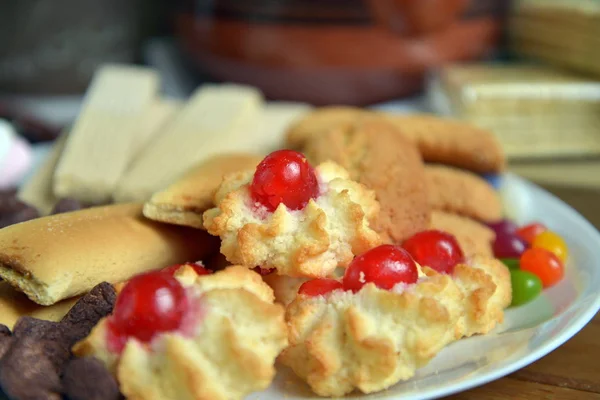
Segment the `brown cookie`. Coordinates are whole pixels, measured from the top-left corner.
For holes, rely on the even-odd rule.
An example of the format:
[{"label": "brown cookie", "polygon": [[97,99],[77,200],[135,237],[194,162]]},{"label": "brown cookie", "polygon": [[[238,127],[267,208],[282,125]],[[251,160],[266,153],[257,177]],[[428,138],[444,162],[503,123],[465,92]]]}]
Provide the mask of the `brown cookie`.
[{"label": "brown cookie", "polygon": [[301,149],[313,136],[326,132],[335,127],[341,124],[351,123],[364,116],[370,115],[370,112],[359,108],[346,106],[330,106],[316,109],[290,126],[286,135],[286,143],[289,148],[296,149]]},{"label": "brown cookie", "polygon": [[488,173],[502,171],[505,166],[505,156],[498,141],[491,132],[459,121],[441,118],[431,115],[404,115],[370,111],[363,109],[351,107],[332,106],[320,108],[308,114],[289,128],[287,134],[287,144],[290,148],[301,149],[310,138],[324,133],[342,124],[351,123],[364,118],[378,116],[389,119],[398,129],[402,134],[415,143],[421,154],[424,161],[451,165],[480,173]]},{"label": "brown cookie", "polygon": [[493,257],[492,244],[495,238],[495,233],[488,227],[470,218],[442,211],[432,210],[430,228],[447,232],[455,236],[464,253],[468,257],[479,255]]},{"label": "brown cookie", "polygon": [[395,115],[387,114],[387,118],[398,127],[400,131],[416,144],[424,160],[428,162],[447,164],[480,173],[490,173],[502,171],[505,167],[505,156],[500,144],[494,135],[488,131],[463,122],[441,118],[431,115]]},{"label": "brown cookie", "polygon": [[425,165],[425,172],[429,202],[432,209],[450,212],[486,222],[493,222],[502,218],[502,205],[498,194],[489,183],[477,175],[467,171],[440,165]]},{"label": "brown cookie", "polygon": [[221,183],[224,175],[242,170],[254,168],[261,161],[262,157],[251,154],[230,154],[226,153],[208,159],[194,167],[178,180],[165,189],[154,194],[149,201],[145,203],[143,211],[145,217],[156,221],[198,228],[203,228],[202,217],[203,212],[213,206],[213,197],[217,188]]},{"label": "brown cookie", "polygon": [[341,124],[327,133],[315,135],[307,142],[304,150],[307,158],[315,164],[329,160],[336,162],[348,170],[351,178],[374,190],[381,207],[381,211],[377,220],[373,222],[373,227],[381,236],[384,242],[398,243],[417,232],[427,228],[429,224],[429,209],[426,190],[424,166],[417,150],[411,142],[407,140],[388,122],[379,118],[366,118],[356,122]]}]

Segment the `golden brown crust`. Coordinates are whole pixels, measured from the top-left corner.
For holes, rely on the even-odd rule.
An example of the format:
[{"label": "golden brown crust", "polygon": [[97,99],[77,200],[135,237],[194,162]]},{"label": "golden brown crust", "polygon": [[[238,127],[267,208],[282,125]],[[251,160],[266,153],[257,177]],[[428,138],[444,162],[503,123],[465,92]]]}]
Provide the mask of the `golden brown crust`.
[{"label": "golden brown crust", "polygon": [[429,213],[423,164],[416,148],[408,141],[390,124],[380,118],[364,118],[359,122],[340,125],[326,133],[315,135],[306,143],[305,154],[314,163],[333,160],[349,171],[351,178],[374,190],[381,207],[380,214],[373,226],[385,242],[399,243],[416,233],[427,228],[429,224]]},{"label": "golden brown crust", "polygon": [[464,253],[467,257],[477,255],[492,257],[493,253],[492,245],[495,238],[495,232],[488,227],[472,219],[454,214],[441,211],[433,210],[431,214],[431,223],[430,228],[447,232],[451,234],[456,238]]},{"label": "golden brown crust", "polygon": [[272,213],[255,209],[248,192],[253,170],[227,176],[215,195],[216,207],[205,212],[204,224],[208,232],[221,237],[221,251],[230,262],[250,267],[275,268],[279,274],[299,277],[304,276],[321,277],[330,275],[337,267],[347,265],[353,257],[379,244],[381,239],[368,225],[380,209],[374,193],[363,186],[348,179],[347,172],[333,163],[323,163],[315,168],[323,189],[321,194],[315,199],[311,199],[303,210],[291,211],[282,204]]},{"label": "golden brown crust", "polygon": [[453,276],[439,274],[429,268],[422,268],[427,276],[414,285],[395,288],[391,291],[382,290],[369,283],[357,293],[337,291],[325,296],[312,297],[300,295],[287,307],[286,316],[289,328],[289,346],[280,357],[281,361],[307,382],[315,393],[324,396],[342,396],[356,389],[368,393],[385,389],[399,381],[408,379],[414,375],[416,369],[423,366],[450,342],[479,333],[486,333],[503,320],[503,310],[510,302],[510,277],[507,268],[497,260],[476,257],[468,266],[459,264]]},{"label": "golden brown crust", "polygon": [[499,195],[489,183],[477,175],[467,171],[440,165],[425,165],[425,173],[429,202],[432,209],[444,211],[461,215],[485,222],[494,222],[502,219],[502,206]]},{"label": "golden brown crust", "polygon": [[202,213],[214,205],[213,200],[215,191],[221,183],[225,175],[238,171],[253,168],[260,162],[261,157],[252,154],[232,153],[219,155],[202,162],[194,167],[179,179],[163,190],[154,194],[149,201],[145,202],[143,213],[147,218],[162,222],[199,228],[203,228],[202,219]]},{"label": "golden brown crust", "polygon": [[446,164],[476,172],[483,173],[499,172],[505,169],[506,162],[504,153],[499,142],[491,132],[460,121],[441,118],[431,115],[398,115],[386,114],[387,118],[398,127],[402,133],[416,144],[424,160],[430,162]]},{"label": "golden brown crust", "polygon": [[120,357],[108,352],[106,345],[106,319],[102,320],[88,337],[74,347],[73,352],[79,356],[92,355],[99,358],[117,376],[121,391],[128,399],[159,400],[176,400],[184,398],[219,400],[243,399],[249,393],[267,388],[275,375],[274,361],[277,356],[287,344],[287,329],[285,325],[283,308],[271,302],[273,293],[257,274],[243,267],[235,266],[211,275],[197,276],[190,267],[181,269],[175,275],[183,285],[191,289],[200,303],[202,315],[194,334],[191,338],[178,333],[167,333],[157,338],[149,347],[135,340],[129,340]]},{"label": "golden brown crust", "polygon": [[504,170],[506,163],[505,156],[499,142],[491,132],[460,121],[441,118],[431,115],[424,114],[414,115],[403,115],[368,111],[360,108],[332,106],[319,108],[307,115],[289,128],[287,135],[287,144],[293,148],[302,149],[309,141],[342,125],[355,123],[365,118],[376,116],[387,119],[398,128],[402,134],[416,145],[423,159],[427,162],[446,164],[481,173],[498,172]]},{"label": "golden brown crust", "polygon": [[89,291],[96,285],[105,281],[113,283],[123,281],[138,273],[161,268],[171,264],[198,260],[216,251],[219,246],[210,235],[200,230],[157,223],[143,218],[141,204],[134,203],[99,207],[41,218],[0,229],[0,277],[27,295],[30,299],[39,304],[48,305]]}]

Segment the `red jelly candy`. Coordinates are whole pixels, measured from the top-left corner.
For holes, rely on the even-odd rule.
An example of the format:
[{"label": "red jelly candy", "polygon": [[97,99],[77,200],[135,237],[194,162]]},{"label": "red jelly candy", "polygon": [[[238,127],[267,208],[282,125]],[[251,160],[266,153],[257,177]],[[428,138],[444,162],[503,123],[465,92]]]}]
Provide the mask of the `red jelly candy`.
[{"label": "red jelly candy", "polygon": [[517,236],[518,236],[524,241],[528,244],[531,245],[535,238],[541,233],[545,232],[547,229],[543,224],[539,223],[532,223],[519,228],[516,232]]},{"label": "red jelly candy", "polygon": [[378,287],[384,289],[391,289],[398,283],[405,283],[409,284],[417,282],[418,276],[418,271],[414,261],[408,252],[399,246],[387,245],[382,245],[368,251],[357,257],[351,262],[346,271],[343,281],[344,289],[356,292],[360,290],[366,283],[372,282]]},{"label": "red jelly candy", "polygon": [[205,275],[212,274],[213,271],[210,270],[206,268],[201,264],[197,263],[185,263],[183,264],[176,264],[163,269],[162,272],[164,272],[169,274],[173,276],[181,267],[185,266],[189,266],[193,268],[197,275]]},{"label": "red jelly candy", "polygon": [[299,294],[310,296],[315,296],[324,295],[331,292],[335,290],[343,289],[342,283],[336,280],[330,279],[314,279],[306,282],[301,285],[298,291]]},{"label": "red jelly candy", "polygon": [[117,299],[114,311],[110,321],[111,332],[114,339],[122,342],[124,337],[133,337],[143,342],[149,342],[157,333],[172,331],[179,328],[184,315],[188,310],[189,305],[184,288],[174,277],[161,271],[155,271],[133,277],[124,287]]},{"label": "red jelly candy", "polygon": [[423,266],[427,266],[441,273],[451,274],[456,265],[465,261],[464,255],[455,237],[445,232],[434,230],[429,230],[417,233],[403,243],[402,247],[407,250],[416,262]]},{"label": "red jelly candy", "polygon": [[316,198],[319,193],[319,185],[314,170],[309,164],[303,154],[290,150],[278,150],[268,155],[258,166],[254,175],[250,188],[252,199],[265,207],[272,212],[282,203],[292,210],[298,210],[303,208],[311,198]]}]

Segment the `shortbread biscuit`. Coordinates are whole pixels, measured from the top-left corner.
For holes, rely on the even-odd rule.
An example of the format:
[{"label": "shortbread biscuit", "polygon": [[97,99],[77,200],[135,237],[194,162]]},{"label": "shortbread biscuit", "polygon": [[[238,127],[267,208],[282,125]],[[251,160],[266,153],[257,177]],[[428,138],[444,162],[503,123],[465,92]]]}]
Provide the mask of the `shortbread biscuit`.
[{"label": "shortbread biscuit", "polygon": [[402,380],[411,378],[417,369],[425,365],[446,345],[461,338],[489,331],[503,320],[503,311],[511,302],[510,275],[507,268],[497,260],[477,257],[467,265],[458,265],[452,275],[439,274],[428,268],[422,268],[426,276],[413,285],[399,284],[391,290],[383,290],[370,283],[356,293],[339,290],[324,296],[310,296],[298,295],[286,310],[286,318],[289,328],[289,347],[280,355],[280,360],[308,383],[313,391],[322,396],[342,396],[356,389],[366,393],[383,390]]},{"label": "shortbread biscuit", "polygon": [[281,203],[274,212],[256,206],[250,196],[249,187],[254,174],[254,170],[233,174],[225,178],[215,195],[215,207],[206,211],[204,215],[204,225],[209,233],[221,238],[221,251],[231,263],[244,265],[249,268],[262,267],[266,269],[273,268],[280,274],[300,277],[304,276],[319,277],[329,276],[336,268],[347,266],[354,256],[380,244],[380,236],[370,228],[370,222],[377,216],[379,209],[374,192],[348,178],[348,172],[333,162],[327,162],[316,166],[315,173],[320,184],[321,193],[300,210],[291,210]]},{"label": "shortbread biscuit", "polygon": [[381,235],[384,242],[398,243],[418,232],[427,229],[429,225],[429,207],[427,199],[425,175],[423,164],[416,148],[400,134],[394,126],[379,118],[365,118],[359,122],[343,124],[324,134],[315,136],[306,143],[305,152],[308,159],[315,163],[332,160],[348,170],[351,178],[374,190],[382,210],[372,227]]},{"label": "shortbread biscuit", "polygon": [[64,300],[50,306],[41,306],[33,302],[22,293],[14,289],[11,285],[6,282],[0,282],[0,324],[4,325],[11,329],[20,317],[29,316],[37,318],[56,322],[61,320],[75,303],[78,299],[78,297]]},{"label": "shortbread biscuit", "polygon": [[431,223],[430,228],[444,231],[453,235],[457,240],[466,257],[477,255],[488,256],[493,256],[492,244],[495,239],[495,234],[493,230],[486,226],[472,219],[454,214],[436,210],[433,210],[431,214]]},{"label": "shortbread biscuit", "polygon": [[190,318],[194,323],[191,329],[183,327],[176,331],[164,333],[154,338],[151,347],[136,340],[127,340],[124,350],[119,354],[111,350],[107,342],[106,328],[109,317],[100,321],[87,338],[75,345],[73,352],[79,356],[93,356],[101,360],[117,378],[121,391],[127,398],[173,400],[188,399],[235,400],[244,398],[249,393],[266,389],[275,377],[275,359],[287,345],[287,330],[284,320],[284,311],[281,305],[273,304],[273,293],[257,274],[242,266],[233,266],[211,275],[197,276],[190,267],[181,269],[174,275],[186,289],[189,301],[198,305],[187,312],[201,312],[201,318]]},{"label": "shortbread biscuit", "polygon": [[254,168],[263,158],[252,154],[230,153],[213,157],[195,166],[183,176],[165,189],[154,194],[149,201],[145,203],[143,213],[147,218],[162,222],[198,228],[203,228],[202,217],[203,212],[212,207],[215,191],[221,183],[225,175],[239,171]]},{"label": "shortbread biscuit", "polygon": [[0,277],[27,295],[30,299],[39,304],[48,305],[89,291],[96,285],[104,281],[111,283],[123,281],[138,273],[163,267],[171,264],[199,260],[217,250],[218,246],[210,235],[200,230],[157,223],[143,217],[141,204],[132,203],[94,208],[44,217],[0,229]]},{"label": "shortbread biscuit", "polygon": [[425,165],[425,172],[429,202],[432,209],[444,211],[461,215],[485,222],[493,222],[502,219],[502,205],[499,195],[487,181],[479,176],[467,171],[440,165]]},{"label": "shortbread biscuit", "polygon": [[361,108],[332,106],[320,108],[308,114],[289,128],[286,137],[287,145],[293,148],[301,149],[315,137],[326,133],[340,125],[354,123],[363,119],[377,116],[388,120],[397,127],[402,134],[416,145],[424,161],[451,165],[480,173],[498,172],[505,168],[505,156],[497,139],[491,132],[459,121],[441,118],[431,115],[408,115],[369,111]]},{"label": "shortbread biscuit", "polygon": [[425,161],[450,165],[481,173],[499,172],[505,169],[506,164],[505,155],[497,138],[489,131],[460,121],[441,118],[431,115],[400,115],[386,114],[387,118],[398,127],[400,131],[417,145],[422,156]]}]

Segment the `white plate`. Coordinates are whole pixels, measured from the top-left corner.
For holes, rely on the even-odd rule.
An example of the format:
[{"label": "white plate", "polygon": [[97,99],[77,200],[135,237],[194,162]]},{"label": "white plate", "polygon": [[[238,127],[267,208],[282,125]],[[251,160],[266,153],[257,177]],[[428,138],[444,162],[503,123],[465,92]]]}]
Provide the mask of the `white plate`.
[{"label": "white plate", "polygon": [[[520,224],[539,220],[567,240],[570,252],[566,276],[560,283],[546,291],[533,302],[520,307],[507,310],[504,323],[488,335],[461,340],[448,346],[412,379],[394,386],[385,391],[368,395],[353,394],[352,398],[389,400],[432,399],[473,388],[504,376],[533,362],[555,349],[581,330],[600,308],[600,233],[572,208],[538,187],[513,175],[508,175],[503,179],[502,194],[510,217]],[[319,399],[289,370],[281,368],[276,380],[268,390],[248,396],[247,400],[296,400]]]}]

